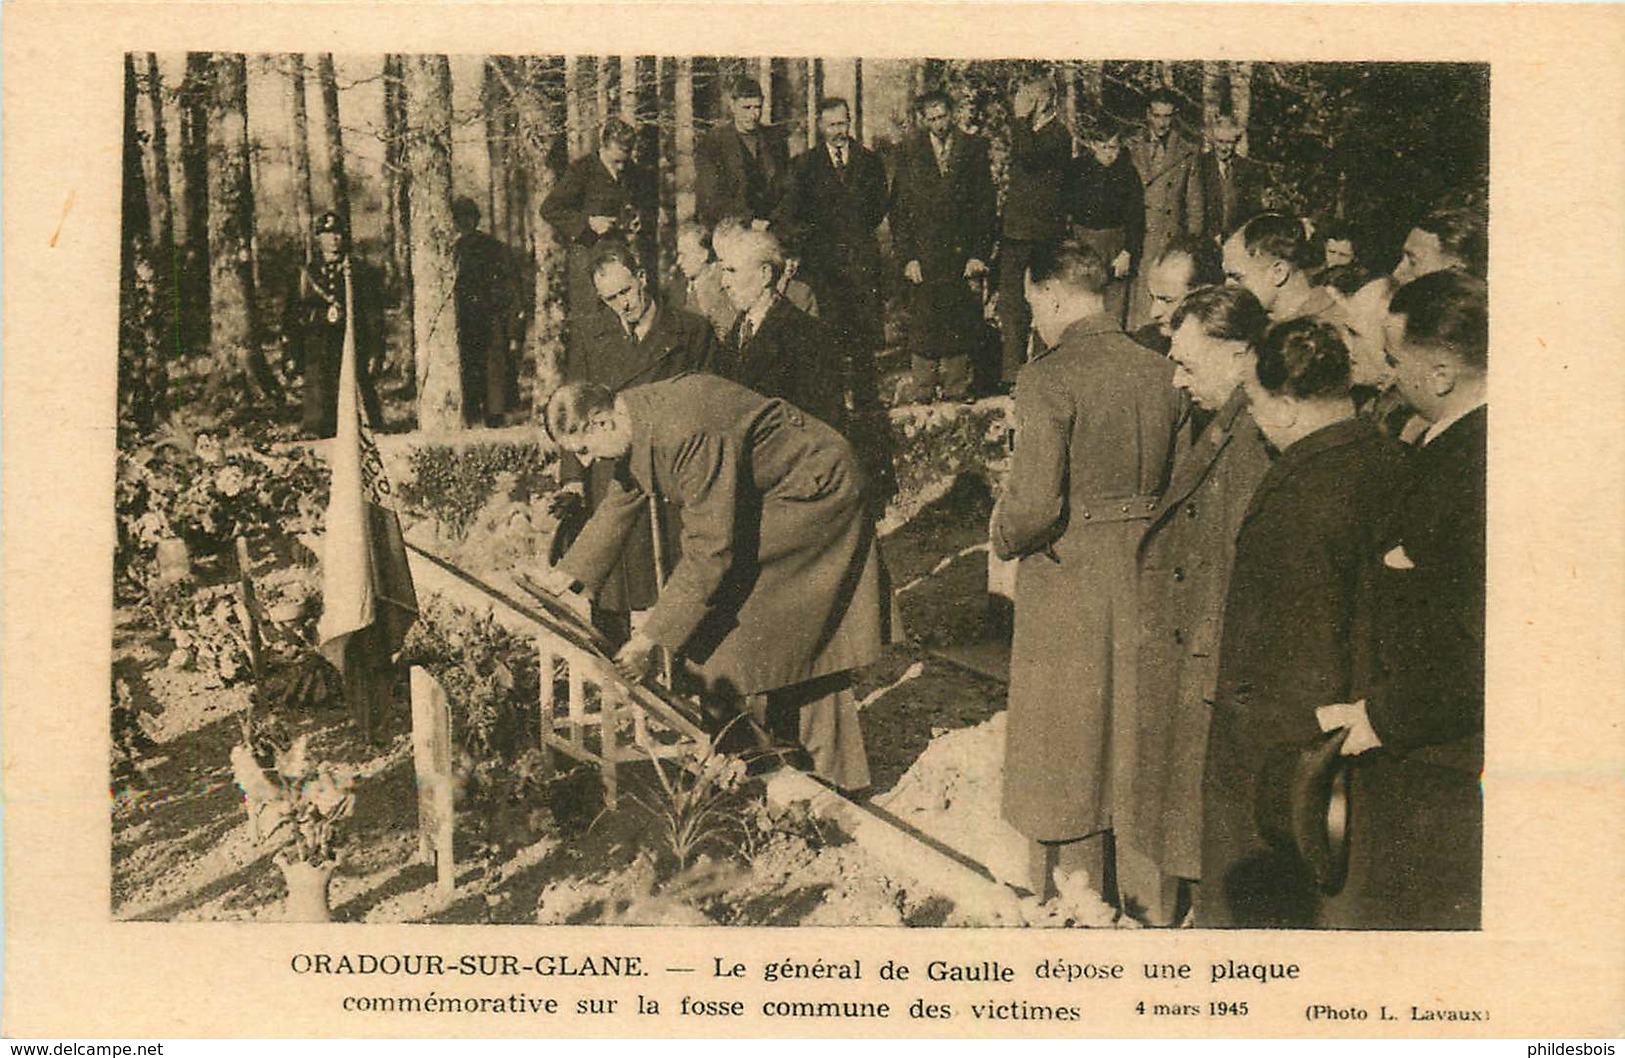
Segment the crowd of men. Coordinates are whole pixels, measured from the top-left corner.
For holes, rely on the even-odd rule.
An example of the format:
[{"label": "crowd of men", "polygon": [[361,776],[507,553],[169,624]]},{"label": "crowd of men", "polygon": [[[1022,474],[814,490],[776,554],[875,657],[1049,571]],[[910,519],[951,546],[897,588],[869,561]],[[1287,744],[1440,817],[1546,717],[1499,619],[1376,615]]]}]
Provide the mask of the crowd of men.
[{"label": "crowd of men", "polygon": [[[853,137],[846,101],[820,102],[817,145],[793,158],[749,79],[732,86],[731,115],[696,146],[696,219],[677,232],[676,272],[664,282],[652,271],[631,127],[611,118],[595,152],[572,161],[541,208],[568,248],[566,382],[537,414],[564,454],[561,528],[546,586],[575,601],[618,647],[623,672],[641,679],[663,652],[725,732],[742,720],[760,752],[791,755],[843,790],[869,785],[851,674],[877,657],[894,628],[874,527],[886,455],[861,425],[876,407],[886,270],[876,231],[887,217],[907,323],[905,400],[959,400],[1013,387],[1015,451],[990,524],[991,551],[1017,566],[1002,814],[1032,845],[1030,889],[1053,896],[1064,872],[1082,870],[1122,912],[1154,925],[1470,928],[1478,925],[1481,845],[1487,316],[1484,219],[1470,208],[1441,209],[1414,223],[1392,270],[1374,270],[1349,229],[1262,210],[1263,169],[1237,152],[1243,129],[1221,116],[1205,150],[1176,130],[1177,98],[1156,91],[1132,134],[1103,119],[1062,120],[1051,80],[1023,81],[1011,97],[1007,181],[1000,209],[985,138],[965,132],[947,93],[920,96],[917,126],[887,166]],[[502,414],[512,389],[501,327],[480,322],[492,253],[472,203],[458,204],[459,330],[475,417]],[[329,345],[339,273],[325,255],[303,279],[301,325]]]}]

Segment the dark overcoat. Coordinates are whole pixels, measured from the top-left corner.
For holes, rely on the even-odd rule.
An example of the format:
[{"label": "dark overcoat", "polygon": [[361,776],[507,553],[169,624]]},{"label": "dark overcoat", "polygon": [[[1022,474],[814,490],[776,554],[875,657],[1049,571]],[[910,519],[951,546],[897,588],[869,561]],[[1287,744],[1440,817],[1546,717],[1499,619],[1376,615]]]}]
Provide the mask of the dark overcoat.
[{"label": "dark overcoat", "polygon": [[820,315],[855,354],[872,354],[882,340],[882,260],[875,232],[887,214],[889,191],[886,171],[878,156],[854,141],[848,144],[847,165],[838,172],[824,143],[802,154],[792,165],[790,182],[774,214],[774,228],[801,263],[797,275],[812,287],[820,307]]},{"label": "dark overcoat", "polygon": [[1002,238],[1030,242],[1048,243],[1060,240],[1066,233],[1067,197],[1072,161],[1072,137],[1064,122],[1056,118],[1034,132],[1031,120],[1012,120],[1008,129],[1010,134],[1007,185],[1002,218]]},{"label": "dark overcoat", "polygon": [[1121,768],[1126,739],[1132,739],[1137,636],[1136,547],[1166,484],[1181,408],[1171,362],[1132,342],[1104,315],[1074,322],[1054,348],[1021,369],[1015,396],[1015,452],[991,525],[992,547],[1001,559],[1019,558],[1002,813],[1017,830],[1034,840],[1069,840],[1107,828],[1127,795]]},{"label": "dark overcoat", "polygon": [[[648,204],[653,201],[654,189],[647,173],[627,162],[619,178],[613,177],[596,152],[572,160],[542,203],[541,217],[553,227],[566,247],[566,298],[571,328],[571,345],[578,341],[579,321],[605,312],[592,284],[591,267],[600,242],[618,241],[632,249],[651,276],[655,273],[647,267],[654,226],[648,212]],[[617,225],[604,234],[595,233],[588,222],[591,216],[617,217]]]},{"label": "dark overcoat", "polygon": [[1257,162],[1240,155],[1233,155],[1228,166],[1228,174],[1221,174],[1219,162],[1212,152],[1200,154],[1199,174],[1204,206],[1202,215],[1205,238],[1221,243],[1248,221],[1262,211],[1262,194],[1266,181],[1264,169]]},{"label": "dark overcoat", "polygon": [[[659,305],[648,334],[640,341],[629,337],[612,313],[592,316],[581,342],[571,350],[566,365],[566,380],[598,382],[613,392],[695,371],[713,370],[717,356],[717,344],[708,322],[693,314]],[[652,533],[647,510],[643,511],[628,539],[619,563],[607,572],[596,600],[602,609],[620,614],[652,607],[659,593]],[[561,478],[566,481],[584,480],[587,506],[594,510],[611,491],[616,473],[614,463],[598,461],[585,468],[568,452],[561,456]],[[680,533],[679,514],[674,510],[662,510],[667,573],[675,561]]]},{"label": "dark overcoat", "polygon": [[880,564],[856,459],[849,444],[831,428],[781,400],[770,399],[714,375],[694,374],[625,391],[622,396],[633,423],[633,442],[614,484],[560,566],[591,589],[603,581],[650,494],[662,496],[682,513],[681,557],[643,629],[648,638],[685,658],[709,690],[753,695],[856,668],[878,659],[887,627]]},{"label": "dark overcoat", "polygon": [[[342,266],[339,262],[324,264],[318,260],[301,269],[284,305],[284,334],[289,343],[289,358],[302,376],[302,429],[307,435],[322,438],[334,436],[345,327],[345,296]],[[382,429],[382,412],[374,378],[384,367],[385,295],[382,272],[352,255],[347,258],[351,268],[357,377],[366,418],[373,429]]]},{"label": "dark overcoat", "polygon": [[765,396],[784,399],[844,433],[844,411],[838,350],[828,328],[819,320],[798,309],[785,298],[778,298],[762,319],[762,324],[743,346],[740,342],[744,316],[739,316],[722,346],[717,373]]},{"label": "dark overcoat", "polygon": [[[1141,260],[1154,262],[1177,233],[1200,235],[1204,230],[1205,207],[1199,173],[1199,155],[1196,145],[1175,131],[1170,131],[1160,154],[1148,133],[1137,134],[1127,143],[1128,153],[1141,178],[1145,211],[1144,233]],[[1130,297],[1128,327],[1139,327],[1149,316],[1149,294],[1146,285],[1147,269],[1141,269],[1134,280]]]},{"label": "dark overcoat", "polygon": [[1487,411],[1480,407],[1415,451],[1413,485],[1399,506],[1397,543],[1376,562],[1376,636],[1378,668],[1366,709],[1383,747],[1358,758],[1353,772],[1350,877],[1343,893],[1322,907],[1322,924],[1344,928],[1478,928],[1481,904],[1482,800],[1478,782],[1483,766]]},{"label": "dark overcoat", "polygon": [[1326,426],[1294,443],[1273,463],[1256,490],[1240,528],[1223,620],[1218,678],[1203,783],[1203,849],[1198,923],[1215,926],[1303,926],[1313,924],[1317,901],[1299,861],[1267,847],[1255,825],[1258,778],[1271,751],[1308,742],[1320,732],[1315,712],[1320,705],[1357,700],[1368,680],[1372,601],[1368,557],[1392,537],[1394,500],[1406,487],[1407,467],[1402,449],[1363,420],[1351,418]]},{"label": "dark overcoat", "polygon": [[771,219],[790,165],[787,140],[782,130],[771,126],[760,126],[755,135],[755,151],[751,150],[734,124],[730,121],[712,128],[701,137],[694,151],[696,210],[698,219],[709,228],[727,218]]},{"label": "dark overcoat", "polygon": [[946,172],[939,166],[928,129],[911,134],[900,149],[893,186],[893,202],[890,214],[894,258],[900,267],[919,261],[923,282],[904,285],[908,293],[908,345],[911,355],[932,359],[969,354],[973,344],[981,339],[981,302],[964,277],[966,262],[974,257],[986,264],[992,260],[996,199],[986,141],[953,129],[948,137]]},{"label": "dark overcoat", "polygon": [[517,366],[509,351],[509,340],[514,337],[519,299],[515,259],[504,244],[487,233],[475,230],[461,235],[455,245],[456,276],[454,286],[465,423],[483,424],[487,416],[501,416],[513,407],[517,399]]},{"label": "dark overcoat", "polygon": [[1168,877],[1198,878],[1201,864],[1202,775],[1218,669],[1221,622],[1239,525],[1270,463],[1264,441],[1246,409],[1245,393],[1238,389],[1193,443],[1182,445],[1176,454],[1170,484],[1138,545],[1142,626],[1139,650],[1137,725],[1131,799],[1118,818],[1117,839],[1146,855]]}]

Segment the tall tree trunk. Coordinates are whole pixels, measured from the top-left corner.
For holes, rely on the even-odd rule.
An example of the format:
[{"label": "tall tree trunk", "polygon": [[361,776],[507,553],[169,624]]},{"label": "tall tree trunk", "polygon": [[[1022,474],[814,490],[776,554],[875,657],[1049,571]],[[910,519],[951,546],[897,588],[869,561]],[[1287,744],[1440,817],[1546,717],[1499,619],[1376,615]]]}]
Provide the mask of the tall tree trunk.
[{"label": "tall tree trunk", "polygon": [[678,225],[693,219],[696,211],[696,202],[694,77],[693,59],[684,57],[675,60],[674,117],[675,185],[674,189],[675,219]]},{"label": "tall tree trunk", "polygon": [[609,88],[609,56],[597,56],[592,59],[593,71],[594,108],[591,140],[592,150],[598,149],[603,125],[610,115]]},{"label": "tall tree trunk", "polygon": [[511,245],[513,240],[509,217],[509,113],[508,96],[494,65],[501,60],[494,56],[487,58],[482,68],[482,104],[488,171],[487,211],[490,231],[497,238]]},{"label": "tall tree trunk", "polygon": [[183,207],[180,212],[184,227],[176,279],[178,319],[177,326],[182,339],[182,349],[189,355],[201,355],[209,348],[210,327],[209,178],[208,110],[213,74],[209,52],[188,53],[180,94],[181,117],[180,144]]},{"label": "tall tree trunk", "polygon": [[756,59],[754,75],[760,85],[763,94],[762,105],[762,122],[771,123],[773,119],[774,90],[773,81],[773,58],[764,56]]},{"label": "tall tree trunk", "polygon": [[253,199],[247,129],[246,59],[240,52],[215,54],[209,113],[208,189],[210,204],[208,228],[210,275],[210,344],[214,360],[219,369],[211,380],[214,390],[229,380],[237,380],[251,398],[261,398],[277,388],[257,343],[252,257]]},{"label": "tall tree trunk", "polygon": [[1074,62],[1065,61],[1057,64],[1057,71],[1062,80],[1064,119],[1075,135],[1079,125],[1079,98],[1077,73]]},{"label": "tall tree trunk", "polygon": [[[405,155],[408,133],[404,95],[404,78],[401,56],[389,53],[384,59],[384,171],[386,238],[386,269],[397,292],[401,315],[408,321],[413,320],[413,289],[410,247],[411,243],[410,186]],[[415,335],[413,326],[403,328],[403,340],[394,344],[395,352],[389,356],[390,369],[415,382]]]},{"label": "tall tree trunk", "polygon": [[411,226],[411,263],[413,286],[413,320],[418,429],[429,431],[459,430],[463,427],[461,382],[454,299],[455,265],[453,250],[455,232],[451,214],[451,82],[449,61],[445,55],[407,55],[402,57],[407,123],[411,131],[406,150]]},{"label": "tall tree trunk", "polygon": [[350,231],[350,206],[343,145],[342,128],[339,107],[339,96],[334,62],[331,53],[322,53],[318,59],[318,73],[323,104],[325,137],[329,161],[327,190],[330,207],[338,216],[346,232]]},{"label": "tall tree trunk", "polygon": [[564,71],[567,139],[569,155],[572,159],[588,152],[580,80],[580,71],[583,60],[580,56],[565,57]]},{"label": "tall tree trunk", "polygon": [[150,246],[156,258],[168,255],[173,239],[173,209],[161,73],[156,54],[148,52],[141,55],[137,63],[136,76],[138,94],[135,103],[136,128],[142,139],[141,157],[146,194]]},{"label": "tall tree trunk", "polygon": [[1088,103],[1097,113],[1102,109],[1104,100],[1104,65],[1102,60],[1085,60],[1080,63],[1081,85],[1084,97]]},{"label": "tall tree trunk", "polygon": [[1252,62],[1238,61],[1233,64],[1230,76],[1231,112],[1242,131],[1237,147],[1238,153],[1245,156],[1249,151],[1248,135],[1247,131],[1250,118],[1250,100],[1252,73]]},{"label": "tall tree trunk", "polygon": [[806,61],[806,80],[805,95],[806,117],[805,140],[807,150],[813,149],[818,141],[817,123],[819,115],[819,102],[823,90],[822,79],[821,60],[809,57]]},{"label": "tall tree trunk", "polygon": [[305,257],[309,259],[312,249],[312,230],[314,219],[314,202],[310,156],[305,66],[304,55],[294,52],[286,57],[286,80],[284,89],[289,121],[289,159],[295,208]]},{"label": "tall tree trunk", "polygon": [[638,77],[638,58],[634,55],[622,55],[619,59],[619,75],[618,98],[619,114],[622,120],[635,126],[637,117]]},{"label": "tall tree trunk", "polygon": [[[657,61],[656,123],[658,130],[657,153],[657,168],[659,180],[655,261],[644,263],[652,282],[665,275],[674,258],[675,244],[677,181],[677,125],[675,119],[678,76],[676,64],[690,62],[663,55]],[[664,115],[673,115],[673,120],[666,120]]]},{"label": "tall tree trunk", "polygon": [[564,252],[551,226],[540,219],[539,208],[554,184],[555,172],[546,162],[557,131],[540,88],[545,60],[537,57],[518,60],[520,77],[506,79],[514,107],[518,153],[535,184],[529,188],[529,206],[533,213],[530,225],[535,276],[527,353],[534,365],[533,415],[539,416],[546,398],[562,382],[564,362]]},{"label": "tall tree trunk", "polygon": [[[144,86],[131,53],[125,56],[124,123],[118,379],[119,426],[141,432],[149,431],[164,415],[166,400],[166,377],[160,291],[155,272],[152,233],[154,227],[149,172],[152,144],[148,117],[140,115]],[[144,61],[146,78],[157,78],[157,67],[149,53]]]},{"label": "tall tree trunk", "polygon": [[808,76],[811,60],[804,61],[787,57],[785,64],[787,95],[784,105],[789,144],[792,153],[798,153],[805,149],[807,141],[803,126],[807,116],[805,98],[808,91]]},{"label": "tall tree trunk", "polygon": [[1225,64],[1217,61],[1203,61],[1202,92],[1203,122],[1203,132],[1204,138],[1210,137],[1214,127],[1223,110],[1223,95]]},{"label": "tall tree trunk", "polygon": [[872,144],[865,134],[866,127],[872,128],[873,123],[865,122],[865,100],[863,64],[861,58],[853,58],[852,63],[852,94],[849,101],[852,126],[852,135],[854,140],[867,146]]},{"label": "tall tree trunk", "polygon": [[[168,138],[164,110],[161,70],[156,54],[147,52],[138,61],[137,88],[138,94],[135,104],[136,127],[143,139],[142,167],[145,186],[148,233],[148,265],[154,291],[174,290],[175,231]],[[163,339],[153,351],[158,356],[182,348],[172,303],[160,297],[153,300],[154,326]]]}]

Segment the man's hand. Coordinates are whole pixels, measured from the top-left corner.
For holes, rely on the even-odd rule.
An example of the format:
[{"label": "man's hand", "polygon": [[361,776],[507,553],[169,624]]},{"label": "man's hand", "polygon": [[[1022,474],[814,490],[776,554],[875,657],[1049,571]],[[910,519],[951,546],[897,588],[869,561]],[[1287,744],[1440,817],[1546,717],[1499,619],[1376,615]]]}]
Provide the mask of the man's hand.
[{"label": "man's hand", "polygon": [[634,632],[631,637],[615,656],[614,661],[617,670],[624,679],[633,684],[641,682],[648,674],[652,667],[656,644],[640,632]]},{"label": "man's hand", "polygon": [[963,274],[965,279],[974,279],[987,274],[989,271],[988,265],[980,259],[974,257],[967,260]]},{"label": "man's hand", "polygon": [[770,220],[761,218],[754,218],[751,223],[751,230],[759,232],[768,230],[770,225]]},{"label": "man's hand", "polygon": [[584,484],[580,482],[571,482],[561,487],[550,496],[547,503],[547,511],[554,519],[563,520],[567,514],[584,505]]},{"label": "man's hand", "polygon": [[602,235],[612,229],[616,223],[616,217],[601,215],[588,216],[587,222],[589,227],[595,234]]},{"label": "man's hand", "polygon": [[1357,756],[1373,749],[1380,748],[1382,744],[1369,719],[1365,699],[1352,703],[1340,703],[1319,707],[1316,711],[1316,718],[1323,732],[1341,728],[1348,728],[1348,734],[1341,748],[1341,756]]},{"label": "man's hand", "polygon": [[1117,278],[1122,278],[1128,275],[1133,260],[1127,249],[1119,251],[1113,260],[1111,265],[1113,276]]},{"label": "man's hand", "polygon": [[919,260],[909,260],[905,266],[903,272],[903,276],[909,282],[915,284],[919,284],[923,283],[923,273]]}]

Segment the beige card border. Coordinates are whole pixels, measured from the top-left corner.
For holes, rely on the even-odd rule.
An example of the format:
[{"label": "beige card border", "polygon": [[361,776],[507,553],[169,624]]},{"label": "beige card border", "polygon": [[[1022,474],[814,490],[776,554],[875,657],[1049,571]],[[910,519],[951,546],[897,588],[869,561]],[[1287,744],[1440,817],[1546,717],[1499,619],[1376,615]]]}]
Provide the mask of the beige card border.
[{"label": "beige card border", "polygon": [[[49,4],[24,0],[7,5],[4,48],[4,550],[5,1034],[12,1036],[547,1035],[1617,1035],[1625,1030],[1625,821],[1621,525],[1625,523],[1620,357],[1625,324],[1625,10],[1597,7],[1391,7],[839,5],[671,6]],[[1485,930],[1475,935],[839,930],[732,930],[112,924],[108,910],[107,705],[122,52],[209,48],[255,51],[581,52],[1469,60],[1492,62],[1494,369]],[[864,959],[863,998],[938,996],[962,1010],[986,996],[1079,1004],[1082,1022],[806,1022],[344,1015],[340,995],[406,992],[405,982],[294,975],[289,957],[312,952],[640,953],[654,966],[779,959]],[[1198,967],[1221,958],[1300,963],[1300,981],[1259,986],[924,986],[926,960],[1004,959],[1024,977],[1035,961],[1187,961]],[[531,994],[630,996],[853,997],[851,988],[733,985],[696,975],[590,988],[577,981],[525,980]],[[1489,1010],[1488,1023],[1305,1021],[1306,1004],[1402,1008],[1414,1004]],[[1135,1000],[1248,999],[1248,1019],[1152,1020],[1132,1013]],[[873,979],[887,957],[915,967],[909,985]],[[427,983],[443,995],[480,994],[480,986],[457,979]]]}]

